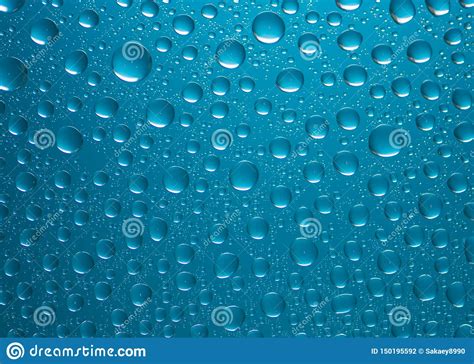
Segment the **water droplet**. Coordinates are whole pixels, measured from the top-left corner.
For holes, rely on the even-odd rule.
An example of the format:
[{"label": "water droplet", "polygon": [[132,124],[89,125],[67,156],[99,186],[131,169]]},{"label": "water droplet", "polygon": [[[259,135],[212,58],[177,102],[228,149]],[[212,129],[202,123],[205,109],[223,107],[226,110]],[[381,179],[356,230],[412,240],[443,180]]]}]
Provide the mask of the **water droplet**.
[{"label": "water droplet", "polygon": [[152,68],[152,58],[148,50],[140,43],[136,41],[130,41],[123,44],[121,47],[117,48],[112,57],[112,68],[115,75],[120,79],[126,82],[133,83],[143,80],[150,72]]},{"label": "water droplet", "polygon": [[385,250],[378,254],[377,265],[380,271],[388,275],[395,274],[400,270],[401,266],[401,260],[398,254],[391,250]]},{"label": "water droplet", "polygon": [[341,49],[352,52],[353,51],[357,50],[360,46],[362,42],[363,39],[362,34],[356,31],[352,30],[346,30],[338,36],[337,41],[338,44]]},{"label": "water droplet", "polygon": [[46,18],[35,21],[31,27],[30,32],[31,39],[36,43],[40,45],[45,45],[58,35],[59,31],[55,23],[51,19]]},{"label": "water droplet", "polygon": [[360,121],[360,117],[358,113],[355,109],[348,107],[346,107],[339,110],[336,115],[336,120],[338,124],[342,129],[350,131],[351,130],[355,130],[358,126]]},{"label": "water droplet", "polygon": [[37,179],[32,173],[28,172],[20,172],[16,177],[15,181],[16,187],[19,191],[24,192],[28,192],[32,190],[36,185],[37,183]]},{"label": "water droplet", "polygon": [[352,153],[348,151],[340,151],[334,156],[333,160],[333,164],[336,170],[341,174],[345,176],[350,176],[354,175],[357,170],[359,166],[359,162],[357,157]]},{"label": "water droplet", "polygon": [[79,24],[83,27],[89,29],[89,28],[93,28],[97,26],[99,22],[99,16],[94,10],[90,9],[85,9],[87,10],[82,11],[79,17]]},{"label": "water droplet", "polygon": [[286,307],[286,303],[282,296],[275,292],[271,292],[264,295],[261,301],[261,307],[266,316],[270,318],[275,318],[280,316]]},{"label": "water droplet", "polygon": [[74,75],[79,75],[83,73],[86,69],[88,65],[88,59],[87,54],[81,50],[77,50],[72,52],[66,57],[65,62],[65,69],[69,74]]},{"label": "water droplet", "polygon": [[113,118],[117,112],[119,107],[119,106],[116,100],[110,97],[104,97],[97,101],[95,105],[95,114],[99,117],[105,119]]},{"label": "water droplet", "polygon": [[446,292],[446,296],[451,304],[455,307],[461,308],[464,307],[466,300],[466,290],[464,284],[461,282],[454,282],[448,285]]},{"label": "water droplet", "polygon": [[438,290],[437,282],[433,279],[431,275],[423,274],[418,277],[415,281],[413,285],[413,291],[417,298],[421,301],[428,301],[432,300],[437,296]]},{"label": "water droplet", "polygon": [[407,55],[409,60],[415,63],[419,64],[428,62],[431,58],[432,54],[432,49],[429,43],[425,41],[421,40],[416,40],[409,45],[407,49]]},{"label": "water droplet", "polygon": [[392,18],[396,23],[401,24],[405,24],[411,21],[415,17],[416,13],[416,8],[411,0],[390,0],[390,4],[389,8],[390,14]]},{"label": "water droplet", "polygon": [[149,226],[150,236],[152,240],[158,242],[164,239],[166,236],[168,232],[168,225],[165,220],[162,219],[157,217],[155,217],[151,219]]},{"label": "water droplet", "polygon": [[177,15],[173,20],[173,28],[176,33],[180,35],[184,36],[188,35],[193,32],[195,25],[194,21],[190,16],[186,15]]},{"label": "water droplet", "polygon": [[389,187],[389,182],[387,178],[380,174],[374,174],[376,175],[371,176],[368,183],[368,189],[370,193],[374,196],[380,197],[385,196],[388,191]]},{"label": "water droplet", "polygon": [[79,130],[74,127],[70,126],[66,126],[61,128],[60,128],[56,135],[57,139],[57,148],[64,153],[69,154],[79,151],[83,144],[83,137]]},{"label": "water droplet", "polygon": [[357,303],[356,298],[353,294],[348,293],[344,293],[336,296],[332,299],[331,306],[333,311],[337,314],[343,314],[347,313],[351,311],[355,308],[356,304]]},{"label": "water droplet", "polygon": [[303,267],[310,266],[315,262],[319,254],[318,249],[312,239],[308,239],[303,237],[299,237],[293,241],[290,247],[290,254],[293,261],[298,265]]},{"label": "water droplet", "polygon": [[187,188],[189,184],[189,176],[186,170],[178,166],[174,166],[167,169],[163,176],[163,183],[167,191],[176,194],[183,192]]},{"label": "water droplet", "polygon": [[252,238],[256,240],[260,240],[264,239],[267,235],[269,231],[269,225],[267,221],[263,218],[261,217],[252,217],[247,224],[247,232],[250,236]]},{"label": "water droplet", "polygon": [[288,139],[281,137],[277,137],[271,141],[269,146],[270,152],[272,156],[278,159],[282,159],[286,158],[289,154],[290,153],[291,145]]},{"label": "water droplet", "polygon": [[94,261],[91,255],[88,253],[84,251],[80,251],[73,256],[72,261],[72,265],[75,272],[79,274],[86,274],[91,271],[94,266]]},{"label": "water droplet", "polygon": [[460,110],[467,110],[471,108],[472,104],[472,96],[469,90],[463,89],[458,89],[460,88],[453,90],[452,97],[452,101],[455,107]]},{"label": "water droplet", "polygon": [[216,50],[216,58],[219,64],[223,67],[229,69],[235,69],[242,65],[245,60],[246,56],[245,48],[236,40],[231,39],[220,43]]},{"label": "water droplet", "polygon": [[448,14],[450,10],[450,5],[449,0],[426,0],[426,5],[431,13],[436,16],[440,16]]},{"label": "water droplet", "polygon": [[154,126],[158,128],[163,128],[169,125],[173,120],[175,116],[175,110],[173,106],[167,101],[163,99],[158,99],[150,102],[147,107],[146,112],[146,118],[149,123]]},{"label": "water droplet", "polygon": [[440,216],[443,208],[443,203],[439,196],[432,193],[424,193],[420,195],[418,201],[419,211],[425,218],[430,219],[434,219]]},{"label": "water droplet", "polygon": [[310,183],[319,183],[322,179],[324,176],[325,172],[324,165],[318,162],[313,161],[306,164],[303,170],[303,173],[306,180]]},{"label": "water droplet", "polygon": [[317,115],[314,115],[307,119],[305,125],[305,129],[307,134],[313,139],[324,139],[328,133],[329,129],[329,124],[327,120],[321,116]]},{"label": "water droplet", "polygon": [[387,158],[395,156],[399,153],[401,149],[392,141],[394,133],[397,129],[395,127],[385,124],[381,124],[372,131],[369,136],[369,148],[371,152],[378,156]]},{"label": "water droplet", "polygon": [[217,278],[223,279],[231,277],[235,273],[239,267],[239,258],[234,254],[226,252],[219,255],[215,262],[214,267],[214,271]]},{"label": "water droplet", "polygon": [[0,12],[7,13],[13,13],[19,10],[25,4],[25,0],[0,0]]},{"label": "water droplet", "polygon": [[277,43],[285,34],[285,25],[283,20],[276,14],[272,12],[262,12],[255,17],[252,24],[252,30],[254,35],[256,39],[262,43],[269,44]]},{"label": "water droplet", "polygon": [[242,191],[247,191],[253,188],[258,181],[259,175],[257,167],[252,163],[248,161],[240,161],[232,168],[229,174],[229,179],[232,187],[237,190]]},{"label": "water droplet", "polygon": [[276,84],[280,90],[284,92],[289,93],[297,92],[303,86],[304,82],[304,77],[302,72],[297,69],[293,68],[289,68],[280,72],[277,77]]},{"label": "water droplet", "polygon": [[285,208],[290,204],[292,199],[292,195],[291,190],[284,186],[278,186],[274,188],[273,188],[271,193],[270,195],[270,199],[272,203],[276,208],[281,208],[279,209]]},{"label": "water droplet", "polygon": [[367,225],[369,218],[370,217],[368,208],[364,205],[362,204],[358,204],[351,207],[351,208],[349,212],[349,220],[351,224],[355,227],[361,227]]},{"label": "water droplet", "polygon": [[348,11],[352,11],[356,10],[361,6],[362,2],[362,0],[336,0],[336,2],[337,6],[343,10]]},{"label": "water droplet", "polygon": [[0,91],[14,91],[22,87],[27,83],[28,77],[28,71],[26,67],[23,62],[16,58],[12,57],[5,57],[0,59]]},{"label": "water droplet", "polygon": [[130,296],[133,304],[138,307],[143,306],[151,299],[152,295],[152,290],[148,285],[141,283],[136,283],[138,284],[133,285],[131,289],[130,290]]},{"label": "water droplet", "polygon": [[384,45],[376,45],[372,50],[371,55],[373,60],[378,64],[383,65],[387,65],[391,63],[392,61],[393,55],[393,51],[390,46]]},{"label": "water droplet", "polygon": [[343,77],[345,82],[350,86],[355,87],[359,87],[364,85],[367,80],[367,74],[366,69],[362,67],[357,65],[351,65],[347,67],[346,67],[343,73]]}]

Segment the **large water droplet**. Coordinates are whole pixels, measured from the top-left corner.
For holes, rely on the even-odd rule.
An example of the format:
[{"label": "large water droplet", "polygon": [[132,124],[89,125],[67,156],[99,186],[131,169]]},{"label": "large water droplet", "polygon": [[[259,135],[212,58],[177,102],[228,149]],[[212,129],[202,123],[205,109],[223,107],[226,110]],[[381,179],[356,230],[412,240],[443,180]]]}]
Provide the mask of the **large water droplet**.
[{"label": "large water droplet", "polygon": [[169,167],[165,172],[163,176],[163,183],[167,191],[176,194],[183,192],[187,188],[189,184],[189,176],[186,170],[181,167],[177,166]]},{"label": "large water droplet", "polygon": [[65,69],[69,74],[74,75],[78,75],[83,73],[86,69],[88,65],[88,56],[83,50],[77,50],[72,52],[66,57],[65,62]]},{"label": "large water droplet", "polygon": [[395,127],[385,124],[381,124],[372,131],[369,136],[369,148],[371,152],[378,156],[383,157],[391,157],[395,156],[400,153],[401,148],[398,148],[396,144],[392,141],[394,133],[397,129]]},{"label": "large water droplet", "polygon": [[194,21],[190,16],[186,15],[177,15],[173,20],[173,28],[177,34],[185,36],[186,35],[188,35],[193,32],[195,25]]},{"label": "large water droplet", "polygon": [[284,36],[285,32],[285,25],[283,20],[276,14],[272,12],[262,12],[256,16],[254,20],[252,25],[252,29],[253,33],[257,40],[263,43],[268,44],[272,44],[277,42]]},{"label": "large water droplet", "polygon": [[388,275],[395,274],[400,270],[401,264],[401,260],[398,254],[391,250],[385,250],[380,253],[377,259],[377,265],[380,271]]},{"label": "large water droplet", "polygon": [[94,261],[91,255],[84,251],[82,251],[75,254],[72,259],[72,265],[75,272],[81,274],[85,274],[91,271],[94,266]]},{"label": "large water droplet", "polygon": [[466,300],[466,290],[464,284],[461,282],[454,282],[448,285],[446,292],[446,296],[451,304],[455,307],[459,308],[464,307]]},{"label": "large water droplet", "polygon": [[409,45],[407,49],[407,55],[410,61],[417,63],[424,63],[428,62],[431,58],[432,53],[432,49],[429,43],[425,41],[421,40],[416,40]]},{"label": "large water droplet", "polygon": [[59,31],[55,23],[51,19],[45,18],[34,22],[30,30],[30,35],[32,40],[36,43],[40,45],[45,45],[58,35]]},{"label": "large water droplet", "polygon": [[346,11],[352,11],[356,10],[361,6],[362,2],[362,0],[336,0],[336,3],[338,7]]},{"label": "large water droplet", "polygon": [[432,275],[424,274],[418,277],[415,281],[413,285],[413,289],[414,293],[419,300],[424,301],[428,301],[432,300],[437,296],[438,290],[437,282],[433,279]]},{"label": "large water droplet", "polygon": [[219,255],[214,265],[214,271],[217,278],[223,279],[228,278],[234,274],[237,270],[239,266],[239,258],[234,254],[227,252]]},{"label": "large water droplet", "polygon": [[442,211],[443,207],[443,203],[440,197],[432,193],[424,193],[419,196],[418,203],[420,213],[426,218],[431,220],[439,217]]},{"label": "large water droplet", "polygon": [[291,244],[290,249],[290,253],[291,257],[296,264],[303,267],[310,266],[314,263],[318,256],[318,250],[313,240],[302,237],[299,237]]},{"label": "large water droplet", "polygon": [[154,126],[158,128],[163,128],[169,125],[173,120],[175,116],[175,110],[173,106],[167,101],[163,99],[158,99],[150,102],[147,107],[146,112],[146,118],[149,123]]},{"label": "large water droplet", "polygon": [[282,296],[275,292],[271,292],[264,295],[261,301],[261,307],[263,311],[267,317],[274,318],[279,317],[286,307],[286,303]]},{"label": "large water droplet", "polygon": [[281,91],[289,93],[297,92],[303,86],[304,82],[304,77],[302,72],[297,69],[293,68],[289,68],[280,72],[277,77],[276,84]]},{"label": "large water droplet", "polygon": [[142,283],[138,283],[134,285],[133,285],[131,289],[130,290],[130,296],[133,304],[138,307],[143,306],[148,303],[152,296],[152,289],[147,285]]},{"label": "large water droplet", "polygon": [[333,160],[333,164],[336,170],[340,173],[345,176],[352,176],[357,170],[359,166],[359,161],[355,154],[348,151],[340,151],[334,156]]},{"label": "large water droplet", "polygon": [[77,152],[82,147],[83,141],[83,137],[79,130],[74,127],[70,126],[67,126],[60,128],[56,135],[57,139],[57,148],[64,153],[69,154]]},{"label": "large water droplet", "polygon": [[333,311],[338,314],[343,314],[347,313],[351,311],[355,308],[356,304],[357,303],[356,298],[353,294],[348,293],[344,293],[336,296],[332,299],[331,306]]},{"label": "large water droplet", "polygon": [[450,10],[450,4],[449,0],[426,0],[426,5],[431,13],[436,16],[440,16],[448,14]]},{"label": "large water droplet", "polygon": [[354,65],[349,65],[351,66],[346,67],[343,73],[343,77],[345,82],[350,86],[357,87],[363,86],[367,80],[367,74],[366,70],[362,66]]},{"label": "large water droplet", "polygon": [[223,67],[229,69],[233,69],[237,68],[244,62],[246,55],[245,48],[236,40],[231,39],[220,43],[216,50],[216,58],[219,64]]},{"label": "large water droplet", "polygon": [[155,217],[151,219],[149,226],[150,236],[153,241],[157,241],[158,242],[164,239],[166,236],[168,232],[168,225],[165,220],[162,219],[158,217]]},{"label": "large water droplet", "polygon": [[356,31],[352,30],[347,30],[340,34],[337,39],[337,42],[340,48],[344,50],[352,52],[353,51],[357,50],[360,46],[361,44],[363,39],[362,34]]},{"label": "large water droplet", "polygon": [[25,0],[0,0],[0,12],[7,13],[12,13],[17,11],[25,4]]},{"label": "large water droplet", "polygon": [[0,91],[13,91],[23,87],[26,83],[28,79],[28,71],[26,67],[23,62],[16,58],[12,57],[5,57],[0,59]]},{"label": "large water droplet", "polygon": [[416,13],[416,8],[411,0],[390,0],[390,4],[389,8],[390,14],[394,21],[399,24],[404,24],[410,22],[414,17]]},{"label": "large water droplet", "polygon": [[247,191],[253,188],[258,181],[259,175],[257,167],[252,163],[248,161],[240,161],[232,168],[229,174],[229,179],[231,184],[234,189],[241,191]]},{"label": "large water droplet", "polygon": [[130,41],[123,44],[121,47],[117,48],[112,57],[112,66],[114,74],[123,81],[131,83],[137,82],[143,80],[150,72],[152,68],[152,58],[148,50],[140,43],[136,41]]}]

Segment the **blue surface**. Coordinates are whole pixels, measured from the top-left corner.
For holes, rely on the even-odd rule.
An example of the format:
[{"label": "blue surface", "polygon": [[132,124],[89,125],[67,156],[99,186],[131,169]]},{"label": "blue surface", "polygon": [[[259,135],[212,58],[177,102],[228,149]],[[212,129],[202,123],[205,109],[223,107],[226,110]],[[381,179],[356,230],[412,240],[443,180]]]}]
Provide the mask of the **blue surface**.
[{"label": "blue surface", "polygon": [[[473,341],[464,339],[301,339],[290,338],[284,339],[209,339],[205,340],[185,339],[166,340],[162,339],[135,339],[64,339],[60,340],[48,339],[21,339],[17,341],[4,341],[0,346],[0,360],[5,363],[47,363],[51,362],[62,363],[104,362],[119,363],[127,362],[144,363],[353,363],[473,363]],[[81,353],[87,353],[86,357]]]},{"label": "blue surface", "polygon": [[452,1],[295,1],[216,2],[184,1],[40,1],[0,0],[0,177],[0,269],[0,337],[291,337],[406,337],[468,338],[473,336],[474,203],[472,193],[473,148],[472,101],[472,0]]}]

